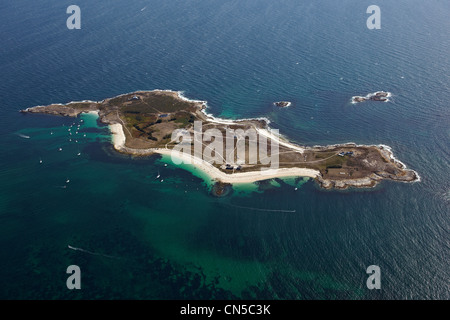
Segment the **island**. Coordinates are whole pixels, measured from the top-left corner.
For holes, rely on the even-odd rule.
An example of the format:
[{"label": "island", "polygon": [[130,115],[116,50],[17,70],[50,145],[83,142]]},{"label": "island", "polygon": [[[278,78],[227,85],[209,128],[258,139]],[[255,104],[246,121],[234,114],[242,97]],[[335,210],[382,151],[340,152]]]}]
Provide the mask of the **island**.
[{"label": "island", "polygon": [[[38,113],[75,117],[82,113],[93,112],[97,113],[101,122],[109,125],[113,136],[112,141],[115,149],[120,152],[138,156],[145,156],[153,154],[174,155],[174,150],[181,142],[174,136],[174,132],[181,132],[195,137],[196,127],[200,124],[203,132],[213,128],[218,136],[223,135],[223,141],[203,138],[197,154],[208,153],[212,143],[225,145],[226,137],[234,143],[244,146],[244,154],[234,153],[222,161],[213,155],[214,162],[197,157],[195,152],[191,154],[178,154],[179,158],[188,161],[204,172],[216,182],[218,193],[223,193],[223,185],[239,183],[248,183],[276,178],[291,177],[311,177],[324,189],[345,189],[351,187],[373,187],[383,180],[406,182],[420,181],[420,176],[413,170],[409,169],[393,155],[391,148],[385,145],[358,145],[354,143],[337,144],[326,146],[301,146],[290,141],[270,128],[270,121],[266,118],[234,120],[217,118],[206,112],[207,102],[187,99],[179,92],[167,90],[154,90],[152,91],[139,91],[121,95],[100,101],[83,101],[32,107],[20,111],[27,114]],[[269,164],[263,162],[260,153],[257,162],[248,161],[251,157],[249,139],[244,134],[252,130],[269,143],[277,145],[276,152],[271,151],[267,153],[267,158],[276,156],[278,160],[278,168],[269,170]],[[189,140],[184,146],[191,146],[196,144]],[[227,136],[227,132],[233,132],[233,136]]]},{"label": "island", "polygon": [[292,103],[289,101],[277,101],[279,102],[274,102],[274,105],[281,108],[286,108],[290,106],[291,106]]},{"label": "island", "polygon": [[353,96],[352,98],[352,102],[353,104],[362,102],[370,100],[374,101],[389,102],[389,99],[387,99],[393,95],[389,92],[382,91],[378,91],[376,92],[367,94],[366,96]]}]

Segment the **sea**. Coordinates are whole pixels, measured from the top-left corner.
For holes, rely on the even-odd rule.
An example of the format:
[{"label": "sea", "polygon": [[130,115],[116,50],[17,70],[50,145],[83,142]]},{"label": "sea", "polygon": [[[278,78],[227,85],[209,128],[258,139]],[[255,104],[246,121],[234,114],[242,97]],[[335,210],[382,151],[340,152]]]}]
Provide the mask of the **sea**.
[{"label": "sea", "polygon": [[[0,299],[277,299],[288,300],[325,299],[449,299],[450,223],[450,110],[450,2],[437,0],[362,1],[358,0],[108,0],[98,1],[76,0],[3,0],[0,7]],[[175,165],[169,157],[156,156],[137,158],[117,153],[112,147],[110,130],[92,114],[84,114],[77,118],[20,113],[21,108],[83,100],[99,100],[134,91],[156,89],[181,91],[186,98],[208,101],[208,114],[227,119],[264,117],[290,141],[307,146],[352,142],[360,144],[383,144],[391,147],[396,157],[422,177],[420,183],[383,182],[373,189],[322,190],[315,181],[306,178],[276,179],[259,183],[235,186],[224,198],[211,195],[211,180],[193,167]],[[381,90],[392,92],[391,101],[351,104],[351,97]],[[367,28],[367,8],[375,3],[380,9],[381,29]],[[80,7],[81,29],[67,29],[69,5]],[[79,266],[81,289],[69,289],[67,285],[71,266]],[[379,266],[380,289],[368,289],[369,266]],[[292,101],[290,108],[275,108],[274,101]]]}]

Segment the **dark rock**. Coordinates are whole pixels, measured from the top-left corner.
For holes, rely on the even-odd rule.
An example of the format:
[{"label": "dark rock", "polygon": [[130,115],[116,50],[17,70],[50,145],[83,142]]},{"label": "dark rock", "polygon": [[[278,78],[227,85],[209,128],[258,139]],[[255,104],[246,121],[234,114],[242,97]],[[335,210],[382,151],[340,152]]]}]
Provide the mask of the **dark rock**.
[{"label": "dark rock", "polygon": [[291,104],[291,102],[287,101],[278,101],[280,102],[275,102],[274,105],[278,107],[284,108],[285,107],[289,107]]},{"label": "dark rock", "polygon": [[211,190],[211,194],[216,197],[224,197],[228,195],[232,192],[232,185],[227,183],[217,182],[212,186]]}]

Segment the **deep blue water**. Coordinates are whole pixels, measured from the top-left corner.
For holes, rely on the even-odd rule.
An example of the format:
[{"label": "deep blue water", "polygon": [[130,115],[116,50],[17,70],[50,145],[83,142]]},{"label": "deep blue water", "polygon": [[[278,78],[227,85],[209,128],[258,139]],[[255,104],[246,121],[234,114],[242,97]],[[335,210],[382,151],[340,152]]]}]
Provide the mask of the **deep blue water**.
[{"label": "deep blue water", "polygon": [[[450,173],[449,175],[450,27],[448,1],[376,1],[382,10],[381,30],[366,29],[366,9],[373,2],[344,0],[300,1],[241,0],[237,1],[143,1],[77,1],[82,13],[82,30],[66,29],[66,9],[72,1],[1,1],[0,6],[0,111],[0,299],[148,298],[152,299],[185,298],[366,299],[448,299]],[[87,99],[98,100],[144,88],[181,90],[189,98],[207,100],[210,114],[230,118],[267,116],[280,133],[303,145],[351,142],[390,145],[398,158],[420,174],[422,182],[411,184],[385,182],[372,190],[322,191],[310,180],[294,191],[293,186],[281,181],[235,190],[233,194],[220,200],[211,196],[203,179],[158,158],[132,159],[112,151],[108,128],[97,124],[94,118],[84,115],[78,143],[68,142],[67,127],[82,120],[38,115],[23,115],[16,111],[36,105]],[[394,94],[390,103],[350,104],[350,97],[384,89]],[[73,263],[82,269],[82,290],[75,292],[66,289],[66,268]],[[372,292],[366,288],[366,267],[379,264],[382,275],[382,290]],[[292,108],[280,110],[272,107],[272,101],[292,100]],[[242,209],[295,209],[294,213]],[[164,184],[153,179],[159,171],[164,178]],[[69,250],[68,245],[96,253]]]}]

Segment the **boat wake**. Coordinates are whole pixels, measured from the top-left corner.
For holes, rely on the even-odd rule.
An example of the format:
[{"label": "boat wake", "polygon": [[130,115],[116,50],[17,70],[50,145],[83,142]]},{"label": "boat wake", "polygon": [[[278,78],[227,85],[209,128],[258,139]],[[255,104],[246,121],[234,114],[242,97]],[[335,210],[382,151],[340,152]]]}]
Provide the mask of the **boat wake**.
[{"label": "boat wake", "polygon": [[291,213],[295,213],[296,211],[297,210],[292,210],[274,209],[268,209],[249,207],[239,206],[230,204],[226,204],[226,205],[237,208],[251,210],[256,211],[273,212],[278,212]]},{"label": "boat wake", "polygon": [[108,255],[103,254],[89,251],[84,249],[75,247],[68,245],[68,248],[75,251],[79,251],[85,253],[97,256],[100,256],[108,258],[116,259],[120,259],[119,257]]}]

